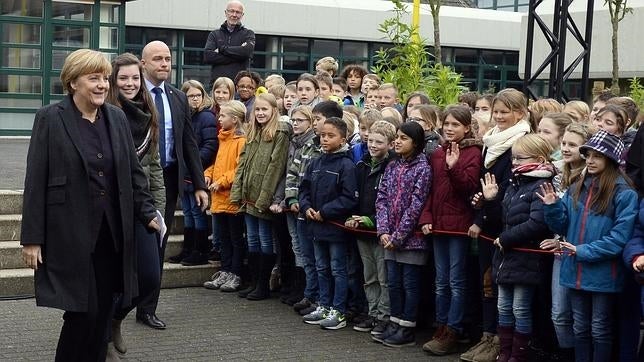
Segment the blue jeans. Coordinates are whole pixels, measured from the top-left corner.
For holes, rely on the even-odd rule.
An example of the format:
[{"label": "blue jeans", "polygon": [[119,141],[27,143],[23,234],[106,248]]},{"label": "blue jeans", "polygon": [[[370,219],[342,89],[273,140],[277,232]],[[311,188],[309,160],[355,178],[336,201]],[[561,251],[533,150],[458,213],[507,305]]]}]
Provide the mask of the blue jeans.
[{"label": "blue jeans", "polygon": [[576,361],[609,361],[610,357],[613,335],[614,316],[613,315],[616,294],[612,293],[591,292],[581,290],[569,289],[573,318],[573,328],[575,336],[575,351]]},{"label": "blue jeans", "polygon": [[552,303],[551,315],[554,327],[560,348],[574,348],[574,338],[572,313],[569,294],[569,289],[560,285],[560,271],[562,260],[562,256],[556,255],[554,258],[551,285]]},{"label": "blue jeans", "polygon": [[469,238],[456,236],[442,236],[434,235],[433,240],[434,257],[436,274],[435,280],[436,288],[436,321],[440,324],[447,325],[458,332],[462,332],[462,321],[465,313],[467,256],[469,245]]},{"label": "blue jeans", "polygon": [[291,243],[293,252],[295,256],[295,266],[303,268],[304,264],[303,265],[302,254],[300,244],[298,240],[297,215],[293,213],[287,213],[286,216],[288,231],[290,235],[291,239]]},{"label": "blue jeans", "polygon": [[517,332],[524,334],[532,334],[532,316],[531,309],[532,301],[535,291],[535,286],[530,285],[510,284],[498,284],[498,305],[499,325],[505,327],[514,327]]},{"label": "blue jeans", "polygon": [[274,254],[274,246],[272,228],[272,224],[270,220],[258,218],[249,214],[245,214],[246,229],[247,233],[248,252],[255,253]]},{"label": "blue jeans", "polygon": [[208,221],[206,213],[196,204],[196,199],[194,195],[194,190],[191,184],[189,188],[187,185],[182,193],[181,202],[184,215],[184,227],[189,228],[193,228],[197,230],[207,230],[208,226]]},{"label": "blue jeans", "polygon": [[388,285],[390,304],[390,311],[392,319],[399,322],[405,321],[406,327],[414,327],[418,313],[418,307],[420,296],[420,281],[422,266],[410,264],[400,263],[393,260],[386,260],[388,277]]},{"label": "blue jeans", "polygon": [[346,310],[348,288],[347,259],[347,245],[345,241],[322,241],[314,240],[313,242],[315,253],[316,268],[318,276],[319,290],[319,304],[326,307],[332,307],[340,312],[344,314]]},{"label": "blue jeans", "polygon": [[243,237],[244,216],[240,214],[222,213],[214,213],[212,216],[217,232],[221,248],[221,270],[231,272],[237,276],[241,276],[241,272],[245,247]]},{"label": "blue jeans", "polygon": [[356,241],[353,235],[349,235],[347,241],[347,262],[348,284],[349,291],[348,308],[355,312],[361,313],[368,311],[368,304],[364,288],[364,280],[362,260],[360,254]]},{"label": "blue jeans", "polygon": [[304,270],[306,278],[306,286],[304,292],[305,297],[312,301],[317,301],[319,296],[319,288],[318,277],[316,267],[316,260],[313,242],[313,236],[312,236],[308,225],[306,221],[298,218],[297,221],[297,230],[299,246]]}]

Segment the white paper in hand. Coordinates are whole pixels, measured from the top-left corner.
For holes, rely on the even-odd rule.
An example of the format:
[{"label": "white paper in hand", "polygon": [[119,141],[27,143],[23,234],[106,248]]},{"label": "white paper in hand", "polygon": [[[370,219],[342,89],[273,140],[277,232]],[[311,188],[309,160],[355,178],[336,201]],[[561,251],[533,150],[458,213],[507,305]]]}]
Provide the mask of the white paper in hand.
[{"label": "white paper in hand", "polygon": [[156,222],[160,225],[160,230],[158,231],[159,235],[159,246],[161,249],[163,242],[163,241],[167,231],[167,227],[165,223],[164,219],[159,210],[156,210],[157,217],[155,218]]}]

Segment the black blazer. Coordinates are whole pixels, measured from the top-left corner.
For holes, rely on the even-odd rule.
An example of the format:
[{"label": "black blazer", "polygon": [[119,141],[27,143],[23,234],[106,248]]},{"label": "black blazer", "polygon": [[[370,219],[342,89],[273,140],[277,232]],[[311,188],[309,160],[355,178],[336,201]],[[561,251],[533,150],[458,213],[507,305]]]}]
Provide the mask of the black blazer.
[{"label": "black blazer", "polygon": [[[91,255],[95,243],[90,239],[90,209],[92,202],[90,195],[86,161],[79,148],[80,135],[71,96],[67,96],[61,102],[43,107],[36,114],[28,153],[24,192],[21,235],[21,245],[42,245],[43,262],[35,273],[36,300],[37,305],[77,312],[86,312],[88,308],[88,293]],[[106,103],[101,107],[103,115],[107,118],[114,160],[114,171],[119,192],[118,198],[122,229],[121,234],[112,237],[122,239],[124,300],[124,305],[129,305],[130,300],[138,294],[134,237],[134,218],[137,217],[145,226],[156,216],[146,177],[138,161],[126,116],[118,107]]]},{"label": "black blazer", "polygon": [[[165,92],[170,104],[169,105],[171,110],[174,140],[174,147],[179,170],[177,177],[177,184],[181,186],[184,175],[189,176],[192,180],[195,190],[199,189],[207,191],[198,147],[191,122],[191,114],[186,95],[178,89],[165,82]],[[163,122],[161,122],[161,127],[163,126]]]}]

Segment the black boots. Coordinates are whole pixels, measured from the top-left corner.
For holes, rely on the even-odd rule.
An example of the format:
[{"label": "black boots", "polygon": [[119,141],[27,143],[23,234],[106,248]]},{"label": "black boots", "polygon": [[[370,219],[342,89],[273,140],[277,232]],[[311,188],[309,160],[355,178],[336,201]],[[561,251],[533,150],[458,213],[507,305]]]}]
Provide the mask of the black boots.
[{"label": "black boots", "polygon": [[300,301],[304,297],[303,293],[305,288],[306,278],[303,267],[293,267],[292,283],[291,292],[284,298],[283,302],[286,304],[291,306]]},{"label": "black boots", "polygon": [[210,243],[208,239],[208,229],[202,230],[194,230],[194,247],[191,253],[185,258],[181,262],[182,265],[187,266],[204,265],[208,263],[208,253],[210,249]]},{"label": "black boots", "polygon": [[182,249],[180,253],[176,255],[169,257],[168,260],[169,263],[177,264],[180,263],[187,257],[191,254],[195,246],[195,229],[193,228],[184,227],[184,240],[182,244]]},{"label": "black boots", "polygon": [[276,254],[263,254],[262,252],[260,259],[260,263],[258,279],[257,284],[255,289],[247,295],[247,300],[261,300],[269,298],[270,296],[269,280],[274,266],[276,258]]},{"label": "black boots", "polygon": [[249,283],[247,287],[238,292],[238,296],[241,298],[246,298],[248,294],[255,290],[257,283],[259,273],[260,263],[260,253],[254,252],[249,252],[247,257],[248,261],[248,265]]}]

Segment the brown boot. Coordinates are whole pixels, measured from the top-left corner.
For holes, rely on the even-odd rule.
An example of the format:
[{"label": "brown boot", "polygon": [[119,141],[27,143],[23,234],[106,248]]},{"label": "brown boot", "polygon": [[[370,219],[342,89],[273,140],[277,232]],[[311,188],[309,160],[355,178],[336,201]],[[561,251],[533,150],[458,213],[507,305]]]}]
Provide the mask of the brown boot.
[{"label": "brown boot", "polygon": [[525,334],[514,332],[512,346],[511,357],[508,362],[525,362],[528,360],[529,344],[531,335]]},{"label": "brown boot", "polygon": [[513,342],[514,328],[510,327],[506,327],[499,326],[497,329],[500,345],[500,352],[498,357],[497,362],[508,362],[512,354],[513,346]]},{"label": "brown boot", "polygon": [[474,355],[473,362],[495,362],[500,352],[500,342],[498,336],[493,336],[493,338],[489,339],[487,344],[483,348],[478,351],[477,355]]},{"label": "brown boot", "polygon": [[432,347],[438,342],[434,342],[439,340],[444,333],[445,331],[446,325],[442,324],[439,324],[432,337],[430,341],[426,342],[422,347],[424,351],[428,352],[432,352]]},{"label": "brown boot", "polygon": [[448,327],[444,327],[443,333],[437,339],[433,339],[424,345],[423,348],[424,350],[440,356],[454,353],[457,351],[458,341],[458,333],[453,329]]}]

